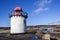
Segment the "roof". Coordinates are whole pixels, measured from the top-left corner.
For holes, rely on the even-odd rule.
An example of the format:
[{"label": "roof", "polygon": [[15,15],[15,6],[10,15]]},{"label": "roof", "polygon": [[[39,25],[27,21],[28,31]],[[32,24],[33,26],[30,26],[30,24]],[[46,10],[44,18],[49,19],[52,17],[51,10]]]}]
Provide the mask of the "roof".
[{"label": "roof", "polygon": [[21,7],[17,7],[13,10],[22,10],[22,8]]}]

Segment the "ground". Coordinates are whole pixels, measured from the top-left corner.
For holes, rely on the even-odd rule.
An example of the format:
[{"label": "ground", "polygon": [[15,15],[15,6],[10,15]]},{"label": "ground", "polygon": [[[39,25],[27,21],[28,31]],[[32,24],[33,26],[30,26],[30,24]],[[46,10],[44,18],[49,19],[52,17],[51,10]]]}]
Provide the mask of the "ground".
[{"label": "ground", "polygon": [[24,34],[12,35],[5,33],[0,33],[0,40],[28,40],[34,35],[32,34]]}]

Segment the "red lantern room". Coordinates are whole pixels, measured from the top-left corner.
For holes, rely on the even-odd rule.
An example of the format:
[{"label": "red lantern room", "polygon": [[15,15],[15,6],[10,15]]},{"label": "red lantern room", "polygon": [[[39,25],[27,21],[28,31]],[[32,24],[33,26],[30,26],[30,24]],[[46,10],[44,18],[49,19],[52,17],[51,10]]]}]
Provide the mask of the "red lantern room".
[{"label": "red lantern room", "polygon": [[22,8],[20,7],[16,7],[14,10],[15,14],[13,15],[18,15],[18,16],[22,15]]},{"label": "red lantern room", "polygon": [[17,7],[15,8],[14,9],[14,14],[10,14],[9,18],[10,17],[15,16],[22,16],[26,18],[27,18],[27,13],[23,11],[21,7]]}]

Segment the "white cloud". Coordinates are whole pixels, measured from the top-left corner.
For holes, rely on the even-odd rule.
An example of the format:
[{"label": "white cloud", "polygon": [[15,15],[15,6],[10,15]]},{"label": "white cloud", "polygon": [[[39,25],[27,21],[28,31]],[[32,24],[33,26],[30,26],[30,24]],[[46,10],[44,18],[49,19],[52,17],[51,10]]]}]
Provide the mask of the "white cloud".
[{"label": "white cloud", "polygon": [[34,12],[39,12],[44,9],[41,8],[37,8],[39,9],[34,10]]},{"label": "white cloud", "polygon": [[46,11],[49,10],[47,9],[49,8],[46,8],[42,10]]},{"label": "white cloud", "polygon": [[38,12],[45,11],[46,11],[50,8],[46,7],[46,6],[52,2],[52,0],[39,0],[33,4],[38,7],[32,12],[40,13]]},{"label": "white cloud", "polygon": [[48,8],[36,8],[38,9],[34,10],[35,13],[39,13],[39,12],[48,10]]}]

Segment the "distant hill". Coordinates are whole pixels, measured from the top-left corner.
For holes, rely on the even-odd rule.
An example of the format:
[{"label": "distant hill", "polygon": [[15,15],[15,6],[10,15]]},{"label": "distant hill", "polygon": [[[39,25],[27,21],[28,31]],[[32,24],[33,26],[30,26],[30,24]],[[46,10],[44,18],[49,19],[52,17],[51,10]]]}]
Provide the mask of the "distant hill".
[{"label": "distant hill", "polygon": [[[60,25],[29,25],[31,26],[27,26],[27,28],[30,27],[60,27]],[[10,29],[10,27],[0,27],[0,29]]]},{"label": "distant hill", "polygon": [[10,27],[0,27],[0,29],[10,29]]}]

